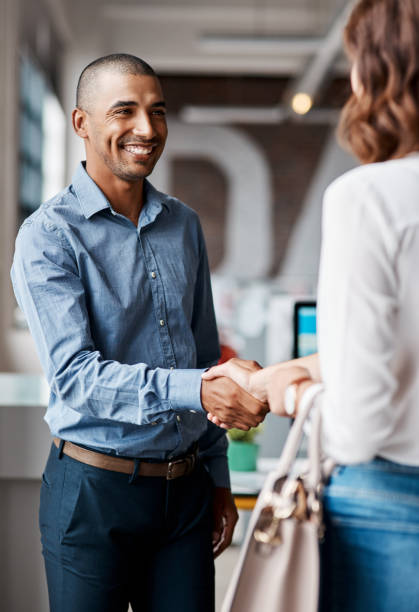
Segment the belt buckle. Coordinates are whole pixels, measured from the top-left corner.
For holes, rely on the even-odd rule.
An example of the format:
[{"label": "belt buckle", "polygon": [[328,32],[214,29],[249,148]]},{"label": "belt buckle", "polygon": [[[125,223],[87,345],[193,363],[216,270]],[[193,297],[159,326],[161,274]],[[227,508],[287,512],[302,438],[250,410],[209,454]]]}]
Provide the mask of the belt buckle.
[{"label": "belt buckle", "polygon": [[179,465],[185,463],[185,459],[179,459],[177,460],[171,461],[168,463],[168,467],[166,477],[167,480],[171,480],[175,479],[180,476],[179,475],[174,473],[176,469],[175,465]]},{"label": "belt buckle", "polygon": [[[192,454],[180,459],[168,462],[168,468],[166,478],[167,480],[171,480],[176,478],[182,476],[189,474],[194,469],[196,457],[195,454]],[[174,472],[176,468],[175,466],[180,464],[185,464],[185,471],[181,474],[175,474]]]}]

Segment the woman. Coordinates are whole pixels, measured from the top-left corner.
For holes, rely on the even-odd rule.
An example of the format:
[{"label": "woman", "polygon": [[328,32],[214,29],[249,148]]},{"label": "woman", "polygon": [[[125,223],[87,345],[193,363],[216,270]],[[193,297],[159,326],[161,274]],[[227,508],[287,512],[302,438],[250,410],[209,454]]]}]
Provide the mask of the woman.
[{"label": "woman", "polygon": [[268,398],[272,412],[283,416],[297,408],[301,397],[310,386],[322,378],[325,390],[318,399],[323,415],[323,442],[325,451],[339,463],[325,492],[326,537],[322,557],[324,582],[321,609],[330,612],[413,612],[419,610],[419,287],[417,276],[419,261],[419,8],[418,0],[361,0],[353,11],[345,31],[345,43],[352,66],[351,79],[353,93],[342,113],[339,135],[364,164],[335,181],[326,191],[323,216],[323,238],[318,291],[318,330],[319,356],[255,371],[253,364],[234,360],[210,371],[205,376],[229,375],[261,399]]}]

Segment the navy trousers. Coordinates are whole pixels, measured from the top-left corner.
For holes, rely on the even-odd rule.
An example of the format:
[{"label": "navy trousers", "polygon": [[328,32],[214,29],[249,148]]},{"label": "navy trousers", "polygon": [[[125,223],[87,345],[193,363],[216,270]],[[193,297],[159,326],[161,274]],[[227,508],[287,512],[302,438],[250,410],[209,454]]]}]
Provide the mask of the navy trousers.
[{"label": "navy trousers", "polygon": [[214,612],[214,565],[211,542],[213,484],[205,468],[200,463],[190,475],[173,480],[157,477],[131,477],[120,473],[108,471],[83,464],[64,455],[52,444],[41,488],[40,519],[41,537],[47,577],[51,612],[127,612],[129,602],[134,612]]}]

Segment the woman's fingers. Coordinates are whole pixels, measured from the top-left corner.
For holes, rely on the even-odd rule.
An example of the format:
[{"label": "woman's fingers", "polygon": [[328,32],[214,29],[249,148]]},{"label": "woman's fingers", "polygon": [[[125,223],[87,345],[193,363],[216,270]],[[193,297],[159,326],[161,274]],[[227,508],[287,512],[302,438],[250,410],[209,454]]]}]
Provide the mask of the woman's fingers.
[{"label": "woman's fingers", "polygon": [[225,376],[229,376],[227,372],[227,368],[226,367],[228,363],[228,362],[224,363],[216,366],[214,366],[202,374],[202,379],[207,380],[211,380],[218,377]]},{"label": "woman's fingers", "polygon": [[260,365],[256,361],[243,360],[236,358],[234,358],[224,363],[213,367],[202,375],[202,380],[212,380],[219,377],[228,377],[241,387],[247,391],[249,390],[249,383],[251,374],[261,369]]}]

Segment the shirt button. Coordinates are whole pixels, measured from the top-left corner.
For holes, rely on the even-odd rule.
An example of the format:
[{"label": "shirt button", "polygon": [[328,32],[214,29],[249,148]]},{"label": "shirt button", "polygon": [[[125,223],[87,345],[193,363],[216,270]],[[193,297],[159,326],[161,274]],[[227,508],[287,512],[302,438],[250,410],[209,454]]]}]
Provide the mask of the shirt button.
[{"label": "shirt button", "polygon": [[165,321],[162,319],[161,318],[160,322],[159,322],[161,327],[163,327],[165,325]]},{"label": "shirt button", "polygon": [[157,275],[156,276],[156,272],[153,271],[151,274],[151,276],[154,280],[155,279]]},{"label": "shirt button", "polygon": [[176,417],[178,422],[182,421],[181,420],[181,418],[178,414]]}]

